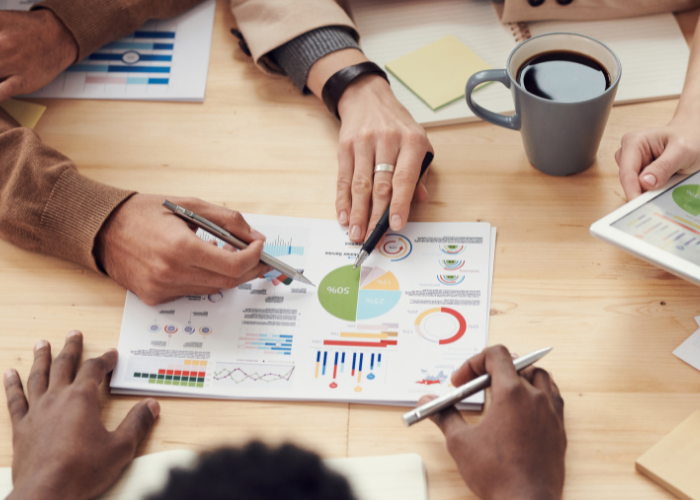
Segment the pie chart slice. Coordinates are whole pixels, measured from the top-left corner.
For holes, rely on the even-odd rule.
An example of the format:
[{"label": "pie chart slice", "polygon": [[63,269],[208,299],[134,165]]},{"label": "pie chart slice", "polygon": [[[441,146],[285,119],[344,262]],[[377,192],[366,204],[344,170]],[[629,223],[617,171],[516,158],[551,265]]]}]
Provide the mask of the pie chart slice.
[{"label": "pie chart slice", "polygon": [[426,310],[417,317],[415,321],[415,327],[418,335],[428,341],[442,345],[454,343],[460,339],[466,331],[467,327],[465,318],[458,312],[453,309],[445,307],[439,307]]},{"label": "pie chart slice", "polygon": [[319,286],[318,295],[319,301],[326,311],[337,318],[349,321],[354,321],[371,319],[385,314],[395,307],[402,296],[397,278],[392,272],[376,267],[365,267],[353,271],[352,266],[344,266],[333,271],[324,277]]}]

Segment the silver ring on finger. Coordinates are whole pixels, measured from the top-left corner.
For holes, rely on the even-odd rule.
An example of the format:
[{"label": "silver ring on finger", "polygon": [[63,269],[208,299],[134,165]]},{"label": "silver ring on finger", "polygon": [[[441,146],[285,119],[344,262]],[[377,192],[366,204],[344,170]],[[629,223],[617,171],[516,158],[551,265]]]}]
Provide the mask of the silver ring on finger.
[{"label": "silver ring on finger", "polygon": [[374,173],[383,172],[393,173],[395,168],[394,165],[388,164],[377,164],[374,169]]}]

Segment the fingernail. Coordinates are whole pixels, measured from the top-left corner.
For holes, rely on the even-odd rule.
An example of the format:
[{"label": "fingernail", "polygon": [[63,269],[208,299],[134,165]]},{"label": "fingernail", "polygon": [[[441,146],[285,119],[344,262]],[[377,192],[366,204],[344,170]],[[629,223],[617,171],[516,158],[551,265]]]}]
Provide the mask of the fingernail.
[{"label": "fingernail", "polygon": [[513,352],[512,351],[511,355],[513,359],[515,359],[519,357],[519,355],[517,353]]},{"label": "fingernail", "polygon": [[16,375],[16,371],[13,369],[11,368],[5,371],[4,377],[5,381],[9,381],[13,379]]},{"label": "fingernail", "polygon": [[360,238],[361,234],[361,230],[359,225],[354,225],[351,229],[350,234],[351,239],[356,239]]},{"label": "fingernail", "polygon": [[83,334],[79,331],[77,330],[73,330],[69,332],[66,338],[67,339],[69,339],[75,337],[81,336]]},{"label": "fingernail", "polygon": [[38,341],[37,341],[34,347],[34,352],[35,352],[39,350],[48,346],[48,342],[45,340],[40,340]]},{"label": "fingernail", "polygon": [[348,223],[348,216],[347,212],[343,210],[343,211],[340,212],[339,217],[339,223],[342,225],[347,225]]},{"label": "fingernail", "polygon": [[158,402],[154,400],[151,400],[147,402],[147,406],[151,412],[155,420],[156,417],[157,418],[160,412],[160,407]]},{"label": "fingernail", "polygon": [[254,229],[251,229],[251,235],[252,235],[254,239],[264,240],[265,238],[265,236],[261,233],[258,231]]},{"label": "fingernail", "polygon": [[647,174],[642,177],[642,180],[652,187],[653,187],[657,184],[657,180],[655,176],[652,174]]},{"label": "fingernail", "polygon": [[400,215],[396,214],[394,214],[391,218],[391,222],[390,224],[392,229],[395,230],[399,230],[401,229],[402,219]]}]

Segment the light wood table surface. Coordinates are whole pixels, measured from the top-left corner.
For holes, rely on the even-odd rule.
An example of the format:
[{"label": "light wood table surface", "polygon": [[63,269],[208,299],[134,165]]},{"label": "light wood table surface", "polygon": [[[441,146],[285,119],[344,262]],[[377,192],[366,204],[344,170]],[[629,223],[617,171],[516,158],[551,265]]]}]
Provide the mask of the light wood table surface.
[{"label": "light wood table surface", "polygon": [[[482,123],[428,129],[436,154],[427,185],[431,200],[412,209],[412,221],[487,221],[498,228],[489,344],[503,343],[519,354],[550,345],[556,349],[542,361],[563,391],[569,442],[565,499],[662,499],[674,497],[634,471],[634,460],[700,406],[700,374],[670,353],[698,327],[692,318],[700,313],[700,289],[589,236],[589,225],[625,202],[613,156],[626,131],[668,123],[677,100],[614,107],[595,165],[583,174],[567,178],[550,177],[536,171],[527,161],[518,133]],[[195,196],[245,212],[334,219],[338,123],[313,96],[301,96],[288,80],[263,76],[240,50],[228,29],[236,24],[224,0],[218,2],[206,98],[203,104],[69,100],[44,100],[49,108],[36,129],[45,142],[71,157],[85,176],[120,187],[174,196]],[[429,422],[406,430],[399,419],[404,409],[345,404],[212,401],[162,398],[161,419],[139,454],[178,448],[204,449],[226,443],[239,444],[256,437],[272,442],[291,440],[329,457],[358,456],[418,452],[427,464],[431,500],[475,498],[462,483],[438,430]],[[0,241],[0,368],[16,367],[24,378],[29,372],[34,342],[43,337],[59,349],[67,332],[76,327],[84,332],[87,358],[117,345],[126,292],[107,278],[70,263],[24,251]],[[103,389],[104,420],[114,429],[138,398],[109,396]],[[5,412],[0,411],[0,467],[12,464],[11,423]],[[698,12],[678,16],[684,31],[690,38]],[[480,414],[464,413],[470,422],[479,422]]]}]

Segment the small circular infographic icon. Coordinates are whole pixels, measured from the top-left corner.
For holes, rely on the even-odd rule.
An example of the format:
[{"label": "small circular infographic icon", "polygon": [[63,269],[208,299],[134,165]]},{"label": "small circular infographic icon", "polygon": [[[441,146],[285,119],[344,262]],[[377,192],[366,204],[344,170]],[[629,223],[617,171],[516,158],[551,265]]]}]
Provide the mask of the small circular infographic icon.
[{"label": "small circular infographic icon", "polygon": [[141,57],[139,53],[135,51],[127,51],[122,54],[122,61],[127,64],[133,64],[138,63]]},{"label": "small circular infographic icon", "polygon": [[444,253],[450,255],[458,255],[464,252],[466,248],[465,245],[453,244],[444,244],[440,246],[440,250]]},{"label": "small circular infographic icon", "polygon": [[152,324],[148,327],[148,331],[152,333],[156,333],[156,332],[160,331],[160,326],[157,324]]},{"label": "small circular infographic icon", "polygon": [[464,266],[465,262],[464,260],[446,259],[441,259],[439,262],[441,267],[448,271],[454,271],[460,269]]},{"label": "small circular infographic icon", "polygon": [[218,303],[222,301],[224,297],[223,293],[221,292],[216,292],[218,293],[208,295],[208,300],[213,303]]},{"label": "small circular infographic icon", "polygon": [[207,336],[211,334],[212,333],[212,329],[210,327],[206,326],[199,328],[200,335]]},{"label": "small circular infographic icon", "polygon": [[190,335],[196,332],[196,328],[190,325],[189,325],[185,327],[184,328],[184,332]]},{"label": "small circular infographic icon", "polygon": [[465,278],[463,275],[457,275],[439,274],[437,275],[439,283],[449,286],[454,286],[459,284],[463,282]]},{"label": "small circular infographic icon", "polygon": [[384,256],[390,258],[392,262],[394,262],[406,259],[412,253],[412,242],[406,237],[397,233],[387,233],[378,246],[380,253]]},{"label": "small circular infographic icon", "polygon": [[178,330],[178,328],[176,326],[172,325],[167,325],[164,327],[164,331],[168,334],[173,334],[177,332]]}]

